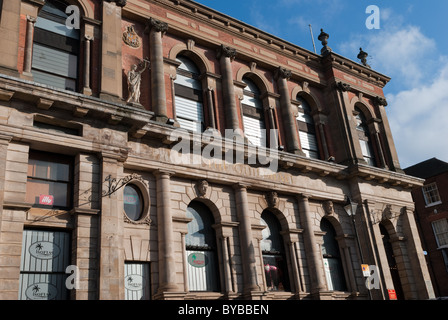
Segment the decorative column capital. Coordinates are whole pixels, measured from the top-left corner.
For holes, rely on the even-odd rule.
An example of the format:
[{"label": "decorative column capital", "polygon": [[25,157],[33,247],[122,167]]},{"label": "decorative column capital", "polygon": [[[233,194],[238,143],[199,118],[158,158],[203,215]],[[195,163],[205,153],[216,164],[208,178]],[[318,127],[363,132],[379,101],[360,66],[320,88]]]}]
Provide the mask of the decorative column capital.
[{"label": "decorative column capital", "polygon": [[168,24],[159,20],[153,18],[149,18],[149,19],[147,22],[147,24],[145,32],[149,32],[152,28],[153,29],[157,32],[161,32],[163,36],[168,30]]},{"label": "decorative column capital", "polygon": [[114,2],[118,7],[122,7],[122,8],[126,5],[127,1],[125,0],[106,0],[104,1],[110,2]]},{"label": "decorative column capital", "polygon": [[34,24],[36,22],[37,18],[29,15],[26,16],[27,21]]},{"label": "decorative column capital", "polygon": [[386,107],[388,104],[386,99],[382,97],[378,96],[374,98],[374,103],[378,106],[382,106]]},{"label": "decorative column capital", "polygon": [[114,2],[117,6],[122,7],[126,6],[127,2],[127,0],[104,0],[107,2]]},{"label": "decorative column capital", "polygon": [[340,81],[336,83],[336,87],[340,90],[344,92],[352,90],[351,89],[351,85],[346,83],[344,83]]},{"label": "decorative column capital", "polygon": [[275,78],[278,79],[284,79],[288,80],[290,79],[292,75],[292,71],[283,67],[279,67],[276,71],[275,74]]},{"label": "decorative column capital", "polygon": [[232,62],[235,58],[237,53],[235,49],[228,46],[226,46],[222,44],[218,49],[217,53],[217,57],[219,60],[222,56],[229,57]]}]

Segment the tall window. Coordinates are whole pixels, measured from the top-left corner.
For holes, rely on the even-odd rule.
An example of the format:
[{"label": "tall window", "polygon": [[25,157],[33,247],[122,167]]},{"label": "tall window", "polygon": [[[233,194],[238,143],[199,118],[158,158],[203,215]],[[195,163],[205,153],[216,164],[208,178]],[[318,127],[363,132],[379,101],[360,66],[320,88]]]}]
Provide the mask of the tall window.
[{"label": "tall window", "polygon": [[426,205],[426,206],[430,206],[438,204],[442,203],[441,202],[441,200],[437,186],[435,182],[430,184],[422,186],[422,189]]},{"label": "tall window", "polygon": [[445,264],[445,267],[448,273],[448,219],[442,219],[432,222],[432,225],[438,249],[442,252],[443,259]]},{"label": "tall window", "polygon": [[358,108],[355,108],[356,113],[356,119],[358,136],[361,147],[364,160],[371,166],[375,166],[376,164],[372,143],[370,138],[370,134],[364,113]]},{"label": "tall window", "polygon": [[79,31],[74,28],[70,29],[66,28],[66,20],[68,16],[65,12],[67,4],[60,0],[47,0],[39,14],[35,26],[32,65],[32,73],[35,81],[44,84],[55,87],[73,91],[77,91],[78,68],[80,35]]},{"label": "tall window", "polygon": [[266,129],[264,115],[263,105],[260,96],[260,90],[254,82],[247,77],[243,77],[242,81],[247,85],[243,91],[242,109],[243,115],[243,121],[245,134],[250,144],[258,146],[266,147],[267,145]]},{"label": "tall window", "polygon": [[181,63],[177,70],[177,76],[175,82],[175,103],[177,120],[182,128],[200,133],[205,130],[203,106],[203,102],[202,85],[199,79],[200,73],[196,65],[189,58],[179,55],[176,60]]},{"label": "tall window", "polygon": [[385,226],[380,222],[379,226],[382,237],[383,243],[390,272],[395,291],[396,291],[397,299],[400,300],[404,298],[403,290],[396,260],[391,240],[390,241],[390,236]]},{"label": "tall window", "polygon": [[30,230],[23,230],[22,248],[20,270],[19,300],[63,300],[68,298],[68,289],[66,282],[67,276],[66,269],[70,263],[70,233],[58,231]]},{"label": "tall window", "polygon": [[339,246],[336,239],[336,232],[334,228],[330,222],[326,219],[322,219],[320,226],[321,230],[325,232],[323,239],[322,251],[324,264],[324,268],[327,282],[328,286],[328,290],[335,291],[346,291],[346,284],[342,262],[340,253]]},{"label": "tall window", "polygon": [[315,124],[312,116],[311,115],[311,108],[308,102],[303,98],[297,95],[297,101],[301,102],[298,111],[299,111],[297,119],[298,123],[299,131],[299,136],[302,148],[302,150],[305,154],[308,157],[316,159],[319,159],[319,152],[317,140],[316,135]]},{"label": "tall window", "polygon": [[188,285],[190,291],[219,291],[219,277],[216,250],[216,237],[215,232],[212,226],[214,222],[212,214],[208,208],[203,204],[199,202],[194,201],[187,207],[187,217],[193,220],[187,224],[188,233],[185,237],[187,260]]},{"label": "tall window", "polygon": [[290,291],[290,287],[284,247],[282,237],[280,233],[281,229],[280,223],[273,213],[266,210],[262,213],[260,223],[267,227],[262,230],[262,238],[261,245],[263,262],[267,286],[269,291]]},{"label": "tall window", "polygon": [[26,201],[36,207],[68,209],[71,206],[73,190],[72,158],[66,156],[42,152],[30,151],[29,157],[27,179]]}]

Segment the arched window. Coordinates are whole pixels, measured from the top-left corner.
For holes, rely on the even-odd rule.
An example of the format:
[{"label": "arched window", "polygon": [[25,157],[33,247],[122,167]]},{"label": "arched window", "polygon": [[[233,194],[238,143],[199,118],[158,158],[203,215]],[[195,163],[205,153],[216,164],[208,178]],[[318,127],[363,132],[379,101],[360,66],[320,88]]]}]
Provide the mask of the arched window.
[{"label": "arched window", "polygon": [[328,290],[333,291],[346,291],[346,283],[341,259],[339,247],[338,243],[336,239],[336,232],[334,228],[330,222],[326,219],[322,219],[320,225],[321,231],[324,231],[322,250],[324,264],[324,268],[327,282],[328,286]]},{"label": "arched window", "polygon": [[181,63],[177,69],[177,76],[174,82],[175,90],[175,103],[177,120],[182,128],[200,133],[205,130],[203,105],[202,82],[199,80],[200,72],[195,63],[185,56],[180,55],[175,59]]},{"label": "arched window", "polygon": [[243,91],[242,109],[243,115],[243,122],[245,134],[250,144],[265,147],[267,146],[266,130],[263,106],[260,96],[260,91],[257,85],[252,80],[247,77],[243,77],[242,81],[247,85]]},{"label": "arched window", "polygon": [[193,220],[187,224],[188,233],[185,237],[187,260],[188,286],[190,291],[219,291],[219,274],[216,250],[216,237],[215,232],[212,226],[214,222],[212,214],[208,208],[203,204],[199,202],[194,201],[187,207],[187,217]]},{"label": "arched window", "polygon": [[370,138],[370,134],[369,130],[364,113],[358,108],[355,108],[356,114],[356,122],[357,126],[356,127],[358,134],[359,141],[361,146],[363,157],[364,159],[369,165],[374,166],[376,165],[372,143]]},{"label": "arched window", "polygon": [[280,233],[281,229],[280,223],[273,213],[265,210],[262,214],[260,219],[261,225],[267,226],[262,231],[262,236],[261,245],[263,261],[267,287],[269,291],[290,291],[290,286],[283,240]]},{"label": "arched window", "polygon": [[77,91],[78,83],[78,74],[80,31],[74,28],[70,29],[66,27],[66,21],[68,16],[65,12],[67,5],[65,2],[58,0],[47,0],[40,12],[37,18],[35,26],[33,47],[32,70],[34,81],[51,86],[73,91]]},{"label": "arched window", "polygon": [[297,99],[301,104],[298,109],[298,115],[297,119],[299,131],[299,136],[301,144],[302,150],[306,156],[310,158],[319,159],[319,152],[317,140],[316,135],[315,124],[312,116],[311,115],[311,108],[308,102],[301,96],[297,96],[296,100]]}]

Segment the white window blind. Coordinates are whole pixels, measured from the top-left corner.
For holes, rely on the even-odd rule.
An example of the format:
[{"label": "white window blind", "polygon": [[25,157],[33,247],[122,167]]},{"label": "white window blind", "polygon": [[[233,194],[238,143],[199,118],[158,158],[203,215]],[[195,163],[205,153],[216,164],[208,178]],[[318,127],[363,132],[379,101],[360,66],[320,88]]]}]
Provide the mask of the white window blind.
[{"label": "white window blind", "polygon": [[266,129],[264,121],[253,118],[249,116],[243,115],[243,122],[244,126],[245,134],[249,142],[254,145],[259,146],[266,147],[267,145],[266,133]]},{"label": "white window blind", "polygon": [[203,104],[200,102],[192,100],[178,96],[175,96],[175,100],[177,119],[181,127],[182,128],[196,132],[202,132],[203,126]]}]

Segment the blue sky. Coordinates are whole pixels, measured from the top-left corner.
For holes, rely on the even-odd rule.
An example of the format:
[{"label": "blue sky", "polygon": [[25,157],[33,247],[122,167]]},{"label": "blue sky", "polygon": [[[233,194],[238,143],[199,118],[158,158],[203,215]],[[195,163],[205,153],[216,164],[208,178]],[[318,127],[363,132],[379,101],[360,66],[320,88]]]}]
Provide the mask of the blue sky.
[{"label": "blue sky", "polygon": [[[309,50],[314,51],[308,24],[312,25],[317,50],[320,51],[321,45],[317,38],[321,28],[330,35],[329,46],[336,52],[356,62],[360,47],[369,53],[368,62],[375,70],[393,78],[384,90],[389,106],[386,108],[402,168],[406,167],[433,157],[448,162],[448,62],[448,1],[444,0],[409,1],[395,0],[280,0],[276,1],[260,0],[230,0],[226,1],[210,0],[195,0],[197,2],[235,18]],[[376,5],[380,10],[380,29],[367,29],[365,20],[371,15],[365,12],[368,5]]]}]

